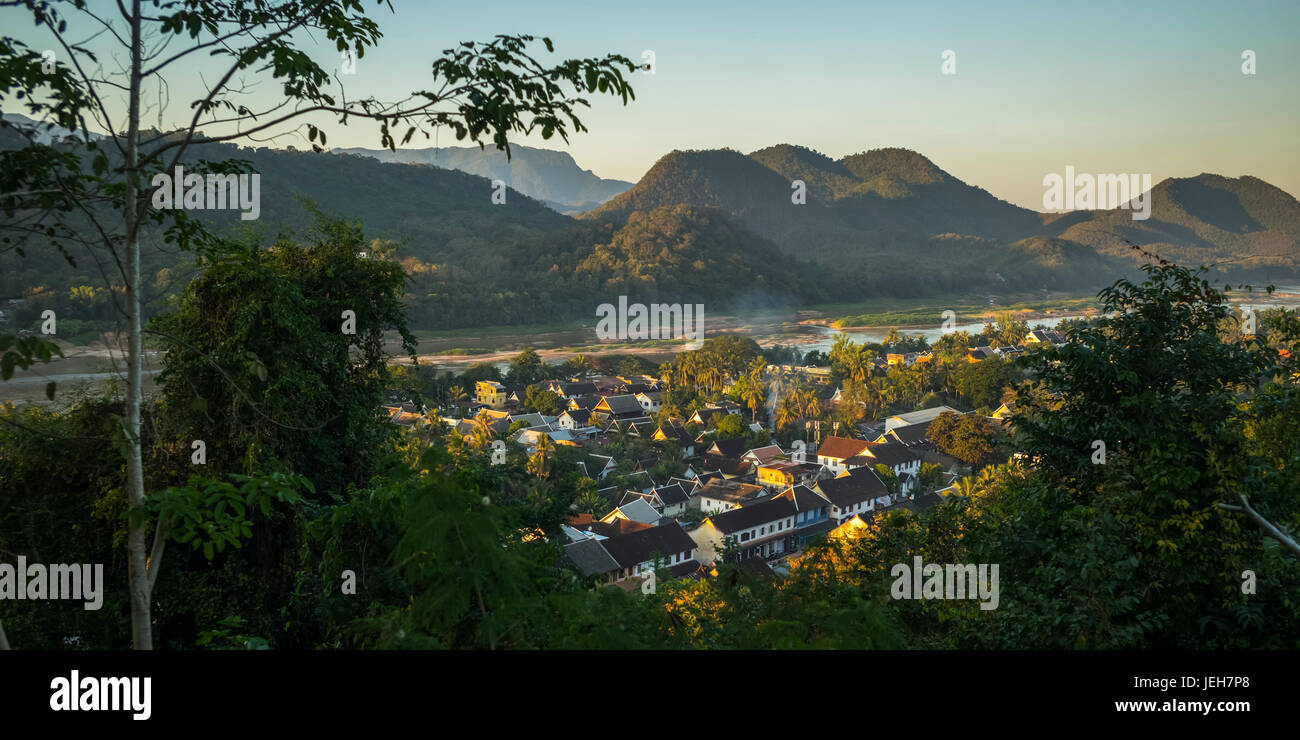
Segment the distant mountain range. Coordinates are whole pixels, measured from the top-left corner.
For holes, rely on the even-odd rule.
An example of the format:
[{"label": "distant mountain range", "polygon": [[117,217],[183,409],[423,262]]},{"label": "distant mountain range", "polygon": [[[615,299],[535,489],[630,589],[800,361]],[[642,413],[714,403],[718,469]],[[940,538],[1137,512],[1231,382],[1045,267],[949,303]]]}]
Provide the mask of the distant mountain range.
[{"label": "distant mountain range", "polygon": [[538,200],[561,213],[579,213],[595,207],[632,187],[633,183],[599,177],[589,170],[581,169],[567,152],[512,145],[510,158],[494,148],[458,147],[390,150],[359,148],[336,148],[332,152],[373,157],[383,162],[430,165],[464,172],[493,180],[501,180],[509,187]]},{"label": "distant mountain range", "polygon": [[[1039,254],[1049,244],[1058,262],[1094,261],[1090,255],[1132,261],[1138,259],[1126,239],[1175,261],[1197,264],[1215,262],[1234,272],[1300,268],[1300,205],[1292,195],[1249,175],[1235,179],[1210,174],[1161,181],[1152,190],[1153,211],[1149,220],[1133,220],[1129,210],[1083,211],[1045,215],[1009,204],[948,174],[920,154],[904,149],[878,149],[836,160],[802,147],[781,144],[745,155],[731,150],[675,151],[661,158],[633,188],[583,216],[619,223],[631,213],[679,203],[718,208],[759,234],[764,234],[789,253],[832,262],[858,262],[881,251],[901,257],[954,238],[991,240]],[[803,180],[807,189],[806,205],[791,203],[792,181]]]},{"label": "distant mountain range", "polygon": [[[1125,239],[1184,264],[1220,263],[1219,274],[1272,280],[1300,275],[1300,202],[1257,178],[1210,175],[1164,180],[1153,187],[1151,219],[1135,222],[1127,210],[1042,214],[1012,205],[945,172],[919,153],[901,149],[876,149],[835,160],[800,146],[779,145],[745,155],[731,150],[670,152],[629,189],[580,169],[567,154],[517,146],[508,169],[474,149],[426,151],[436,165],[384,163],[376,156],[207,145],[190,148],[186,162],[245,159],[261,174],[261,220],[244,222],[233,211],[196,213],[213,225],[235,231],[302,231],[312,222],[311,206],[361,222],[368,236],[392,240],[411,279],[411,315],[417,327],[442,328],[527,323],[593,316],[594,307],[624,294],[634,301],[706,303],[711,311],[861,300],[865,298],[1097,289],[1135,271],[1139,259]],[[30,287],[99,284],[95,260],[83,259],[71,268],[51,250],[30,250],[27,258],[0,251],[0,295],[21,295]],[[163,275],[185,257],[159,248],[143,266],[161,293],[169,290]],[[491,179],[507,179],[551,200],[552,205],[513,188],[504,205],[493,204]],[[577,218],[555,212],[554,203],[588,203],[607,198],[603,204]],[[475,161],[490,169],[482,176],[443,167]],[[792,204],[792,180],[806,183],[807,203]],[[0,130],[0,147],[20,146],[21,138]]]}]

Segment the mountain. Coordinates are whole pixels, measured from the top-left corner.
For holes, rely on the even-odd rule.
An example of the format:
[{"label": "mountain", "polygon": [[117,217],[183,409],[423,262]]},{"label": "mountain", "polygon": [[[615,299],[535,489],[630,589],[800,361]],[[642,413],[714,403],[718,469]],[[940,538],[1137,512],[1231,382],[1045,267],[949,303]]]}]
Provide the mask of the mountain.
[{"label": "mountain", "polygon": [[[622,221],[631,212],[678,203],[721,208],[756,232],[766,235],[791,254],[828,259],[852,258],[865,249],[917,246],[940,234],[956,234],[1012,241],[1032,236],[1042,228],[1039,214],[1009,204],[944,172],[920,154],[901,149],[874,150],[835,160],[801,146],[779,145],[744,155],[733,150],[675,151],[661,158],[634,187],[583,217]],[[807,192],[806,203],[794,203],[795,181],[803,181]]]},{"label": "mountain", "polygon": [[366,156],[385,162],[429,165],[463,172],[505,182],[507,186],[544,203],[561,213],[577,213],[596,207],[632,187],[632,183],[599,177],[589,170],[581,169],[567,152],[512,145],[510,158],[495,148],[453,147],[396,150],[356,148],[339,148],[332,152]]},{"label": "mountain", "polygon": [[[738,308],[855,301],[874,296],[900,297],[1051,290],[1092,291],[1134,271],[1136,255],[1125,238],[1182,263],[1224,262],[1223,270],[1288,274],[1300,271],[1300,202],[1258,178],[1209,175],[1163,181],[1153,188],[1152,219],[1134,222],[1128,210],[1042,214],[1016,207],[954,177],[920,154],[902,149],[878,149],[835,160],[803,147],[780,145],[746,155],[732,150],[674,151],[661,158],[637,184],[577,219],[557,212],[542,201],[511,189],[504,204],[493,203],[491,179],[439,166],[382,162],[369,154],[325,153],[212,144],[189,148],[185,167],[197,167],[199,161],[244,160],[260,175],[260,219],[244,222],[236,211],[194,211],[192,215],[233,236],[256,234],[263,245],[283,231],[307,238],[316,210],[360,222],[367,236],[397,243],[393,256],[408,272],[411,325],[430,329],[530,323],[592,317],[595,306],[625,294],[631,302],[704,303],[712,313]],[[53,250],[32,243],[26,257],[0,249],[0,296],[40,296],[62,315],[79,316],[72,287],[102,284],[103,254],[91,259],[77,242],[66,245],[78,262],[70,266]],[[153,228],[143,235],[147,302],[153,311],[189,278],[192,258],[164,244]],[[11,129],[0,128],[0,150],[25,145]],[[794,179],[806,184],[807,203],[792,203]]]},{"label": "mountain", "polygon": [[[1300,269],[1300,205],[1293,196],[1249,175],[1234,179],[1211,174],[1162,181],[1152,189],[1153,211],[1150,220],[1135,222],[1129,209],[1042,214],[1010,204],[947,173],[918,152],[895,148],[875,149],[836,160],[804,147],[782,144],[744,155],[733,150],[675,151],[663,156],[634,187],[581,217],[621,223],[637,212],[679,203],[720,209],[754,232],[770,239],[789,254],[836,267],[826,279],[877,288],[882,281],[932,279],[945,286],[947,272],[923,261],[942,258],[963,266],[972,286],[991,273],[996,276],[991,286],[1022,281],[1083,286],[1131,269],[1143,259],[1128,243],[1141,245],[1168,259],[1192,264],[1217,263],[1221,272],[1241,275]],[[1004,254],[1030,258],[1003,271],[983,269],[1000,263]],[[805,183],[806,204],[791,202],[794,181]],[[898,270],[900,259],[911,267]],[[996,243],[996,254],[985,251]]]},{"label": "mountain", "polygon": [[1093,247],[1098,253],[1136,259],[1135,253],[1124,240],[1128,240],[1175,262],[1194,265],[1216,263],[1237,273],[1258,274],[1280,269],[1300,268],[1300,202],[1288,193],[1252,176],[1231,178],[1205,173],[1189,178],[1170,178],[1157,183],[1151,190],[1152,215],[1147,220],[1134,220],[1129,210],[1082,211],[1046,215],[1043,233]]}]

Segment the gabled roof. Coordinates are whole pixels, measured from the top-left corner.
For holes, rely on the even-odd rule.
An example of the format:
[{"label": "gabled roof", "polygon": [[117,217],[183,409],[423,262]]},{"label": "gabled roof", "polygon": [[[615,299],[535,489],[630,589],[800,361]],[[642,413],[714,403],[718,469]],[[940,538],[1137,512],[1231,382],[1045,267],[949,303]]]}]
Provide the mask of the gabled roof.
[{"label": "gabled roof", "polygon": [[648,524],[655,524],[662,518],[660,513],[643,499],[636,499],[615,509],[602,518],[603,522],[608,522],[615,518],[626,518],[635,521]]},{"label": "gabled roof", "polygon": [[842,509],[860,503],[873,500],[890,495],[888,490],[873,470],[866,469],[858,469],[834,479],[820,480],[815,484],[815,488],[834,505]]},{"label": "gabled roof", "polygon": [[861,454],[868,446],[867,441],[843,437],[831,436],[825,439],[816,451],[816,456],[845,460]]},{"label": "gabled roof", "polygon": [[611,537],[601,542],[608,554],[623,568],[628,568],[650,560],[656,553],[667,559],[678,553],[694,551],[698,546],[676,521],[670,523],[640,530],[615,537]]},{"label": "gabled roof", "polygon": [[639,487],[643,491],[649,491],[655,486],[655,482],[646,471],[638,471],[628,474],[628,480],[629,484]]},{"label": "gabled roof", "polygon": [[738,458],[744,453],[746,440],[742,437],[739,438],[715,440],[711,446],[705,450],[706,454],[711,454],[723,457]]},{"label": "gabled roof", "polygon": [[602,397],[593,393],[589,395],[581,395],[569,399],[569,408],[577,407],[578,409],[591,411],[602,399]]},{"label": "gabled roof", "polygon": [[701,464],[702,468],[709,471],[717,471],[726,475],[740,476],[749,471],[753,462],[733,457],[723,457],[709,454],[705,456]]},{"label": "gabled roof", "polygon": [[894,415],[888,418],[892,423],[889,428],[899,428],[907,425],[927,423],[933,420],[945,412],[962,413],[955,409],[942,405],[927,409],[901,414]]},{"label": "gabled roof", "polygon": [[669,485],[657,487],[654,491],[665,506],[671,506],[688,502],[690,497],[688,491],[679,484],[674,483]]},{"label": "gabled roof", "polygon": [[887,435],[892,437],[897,441],[905,445],[911,445],[924,443],[928,441],[927,435],[931,422],[927,421],[922,423],[906,425],[893,428]]},{"label": "gabled roof", "polygon": [[685,447],[693,444],[694,440],[687,430],[680,425],[670,421],[660,425],[652,436],[658,436],[668,440],[676,441],[680,446]]},{"label": "gabled roof", "polygon": [[605,397],[596,405],[596,410],[606,410],[616,415],[623,415],[640,416],[645,413],[643,408],[633,395],[614,395]]},{"label": "gabled roof", "polygon": [[678,477],[670,477],[666,485],[680,485],[684,492],[691,495],[700,485],[698,479],[693,479]]},{"label": "gabled roof", "polygon": [[596,394],[597,389],[594,383],[583,381],[564,382],[556,381],[552,381],[548,387],[563,396],[568,397]]},{"label": "gabled roof", "polygon": [[729,534],[762,525],[792,516],[797,513],[793,501],[789,498],[777,496],[712,515],[706,519],[717,529],[725,534]]},{"label": "gabled roof", "polygon": [[761,464],[765,464],[786,455],[779,445],[774,444],[763,447],[750,449],[744,453],[743,457],[755,459]]},{"label": "gabled roof", "polygon": [[585,425],[591,418],[591,410],[566,410],[560,416],[567,416],[579,425]]},{"label": "gabled roof", "polygon": [[618,562],[604,547],[601,540],[591,539],[584,539],[565,545],[564,550],[565,559],[572,564],[585,576],[590,576],[619,570],[620,566]]},{"label": "gabled roof", "polygon": [[766,494],[766,490],[761,486],[718,478],[712,478],[696,491],[696,495],[739,504],[759,498]]},{"label": "gabled roof", "polygon": [[804,485],[794,485],[776,497],[788,499],[793,505],[795,511],[802,512],[819,510],[830,506],[831,502],[818,493]]},{"label": "gabled roof", "polygon": [[898,466],[912,463],[921,459],[920,455],[903,445],[896,442],[888,442],[884,443],[873,443],[865,450],[865,454],[871,458],[892,468]]}]

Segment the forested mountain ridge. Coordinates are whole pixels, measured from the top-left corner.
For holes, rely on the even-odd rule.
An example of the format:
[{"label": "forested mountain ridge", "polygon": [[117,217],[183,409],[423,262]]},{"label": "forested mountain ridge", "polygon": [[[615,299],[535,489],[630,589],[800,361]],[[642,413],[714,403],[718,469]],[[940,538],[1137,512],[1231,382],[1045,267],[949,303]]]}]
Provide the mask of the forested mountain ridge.
[{"label": "forested mountain ridge", "polygon": [[[1297,266],[1300,206],[1290,195],[1252,176],[1232,179],[1211,175],[1161,182],[1153,190],[1153,217],[1134,222],[1128,210],[1041,214],[1011,205],[955,178],[921,155],[904,149],[879,149],[835,160],[803,147],[779,145],[746,155],[730,150],[673,152],[660,159],[635,186],[577,220],[513,189],[495,204],[491,179],[441,167],[384,163],[368,155],[206,145],[189,149],[184,164],[196,168],[200,160],[245,159],[260,176],[260,214],[256,221],[243,221],[235,210],[195,212],[197,217],[227,233],[260,232],[265,243],[283,230],[302,231],[313,221],[312,208],[363,223],[367,237],[394,242],[390,258],[401,262],[409,276],[410,313],[415,327],[446,328],[564,320],[591,315],[592,306],[624,294],[631,300],[706,303],[715,311],[747,306],[795,305],[883,296],[938,296],[956,293],[1096,289],[1133,269],[1130,239],[1172,259],[1195,263],[1222,260],[1237,268],[1290,271]],[[29,250],[26,257],[0,252],[0,297],[28,297],[37,293],[65,303],[71,290],[102,283],[96,261],[81,253],[74,268],[52,250]],[[189,279],[188,256],[169,249],[145,249],[148,298],[156,304]],[[807,184],[807,204],[792,203],[792,179]],[[0,146],[19,146],[12,132],[0,132]]]}]

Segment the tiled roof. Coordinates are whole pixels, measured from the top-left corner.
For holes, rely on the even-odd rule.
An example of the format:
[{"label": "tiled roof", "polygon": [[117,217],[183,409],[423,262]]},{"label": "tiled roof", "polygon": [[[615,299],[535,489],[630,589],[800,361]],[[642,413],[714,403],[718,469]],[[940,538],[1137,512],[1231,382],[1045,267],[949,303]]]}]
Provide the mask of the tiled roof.
[{"label": "tiled roof", "polygon": [[816,452],[818,456],[840,459],[848,459],[860,454],[868,445],[867,441],[835,436],[831,436],[826,438]]}]

